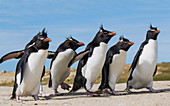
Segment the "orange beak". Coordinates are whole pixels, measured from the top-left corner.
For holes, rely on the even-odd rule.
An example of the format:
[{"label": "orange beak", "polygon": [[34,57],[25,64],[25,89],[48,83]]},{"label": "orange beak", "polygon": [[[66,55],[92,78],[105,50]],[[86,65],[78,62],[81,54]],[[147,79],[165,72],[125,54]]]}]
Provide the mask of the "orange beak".
[{"label": "orange beak", "polygon": [[160,33],[160,30],[158,30],[154,32],[159,33]]},{"label": "orange beak", "polygon": [[82,46],[86,45],[82,42],[78,42],[80,43],[77,43],[77,45]]},{"label": "orange beak", "polygon": [[116,35],[116,32],[112,31],[113,32],[111,32],[107,34],[113,36]]},{"label": "orange beak", "polygon": [[133,42],[129,42],[129,45],[133,45],[135,43]]},{"label": "orange beak", "polygon": [[44,39],[44,41],[49,42],[53,41],[51,39],[47,37],[48,38]]}]

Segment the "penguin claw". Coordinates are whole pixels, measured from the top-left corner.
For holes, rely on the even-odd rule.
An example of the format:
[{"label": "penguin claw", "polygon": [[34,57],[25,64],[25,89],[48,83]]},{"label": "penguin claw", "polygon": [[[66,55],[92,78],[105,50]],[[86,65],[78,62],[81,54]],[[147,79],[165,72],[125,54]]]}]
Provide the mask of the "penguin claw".
[{"label": "penguin claw", "polygon": [[61,83],[61,88],[65,90],[68,90],[68,92],[70,87],[71,89],[71,86],[65,83]]},{"label": "penguin claw", "polygon": [[124,91],[130,94],[131,93],[133,92],[129,89],[129,88],[128,86]]},{"label": "penguin claw", "polygon": [[111,94],[112,93],[108,91],[110,90],[103,90],[103,93],[107,94]]},{"label": "penguin claw", "polygon": [[33,96],[35,101],[40,100],[38,96],[39,95],[35,95]]},{"label": "penguin claw", "polygon": [[20,100],[17,100],[18,103],[22,103],[24,101]]},{"label": "penguin claw", "polygon": [[54,95],[56,96],[60,96],[64,94],[62,93],[60,93],[56,90],[54,90]]}]

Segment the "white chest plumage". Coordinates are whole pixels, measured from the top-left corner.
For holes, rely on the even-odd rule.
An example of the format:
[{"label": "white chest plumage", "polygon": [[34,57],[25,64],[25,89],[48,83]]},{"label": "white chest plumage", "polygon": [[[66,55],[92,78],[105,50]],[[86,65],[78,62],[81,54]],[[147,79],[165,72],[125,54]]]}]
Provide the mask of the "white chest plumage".
[{"label": "white chest plumage", "polygon": [[124,70],[124,69],[126,62],[126,58],[127,52],[123,50],[120,50],[120,53],[113,56],[112,62],[109,66],[109,77],[108,75],[109,81],[109,85],[113,90],[115,87],[116,82],[120,79],[120,78]]},{"label": "white chest plumage", "polygon": [[93,84],[97,79],[101,71],[105,61],[107,48],[107,44],[106,44],[102,42],[101,41],[100,46],[94,48],[93,52],[91,57],[89,57],[87,62],[86,64],[82,69],[82,75],[87,79],[87,83],[91,83],[93,86]]},{"label": "white chest plumage", "polygon": [[153,74],[155,70],[156,64],[157,64],[158,50],[157,41],[155,40],[150,40],[149,39],[148,44],[145,45],[143,49],[142,53],[139,58],[138,62],[135,69],[134,68],[134,72],[132,74],[133,80],[136,80],[133,82],[137,82],[133,85],[134,87],[135,88],[140,88],[144,87],[151,86],[153,79]]},{"label": "white chest plumage", "polygon": [[25,67],[24,75],[22,83],[20,85],[20,79],[21,75],[20,72],[17,76],[17,80],[18,88],[16,94],[23,95],[27,95],[29,94],[34,95],[38,93],[40,82],[40,80],[44,66],[48,53],[48,50],[38,50],[38,52],[32,53],[29,55],[28,60]]},{"label": "white chest plumage", "polygon": [[75,55],[75,51],[72,50],[72,49],[68,49],[62,52],[59,52],[57,56],[53,62],[51,68],[52,83],[53,89],[56,89],[61,83],[62,82],[69,76],[70,72],[70,68],[68,68],[68,65],[70,61],[74,56]]}]

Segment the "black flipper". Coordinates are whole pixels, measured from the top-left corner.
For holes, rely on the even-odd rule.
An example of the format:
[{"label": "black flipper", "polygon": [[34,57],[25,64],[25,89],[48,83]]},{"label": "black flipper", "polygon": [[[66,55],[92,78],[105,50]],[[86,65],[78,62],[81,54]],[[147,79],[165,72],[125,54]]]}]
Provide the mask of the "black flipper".
[{"label": "black flipper", "polygon": [[138,62],[140,56],[142,52],[144,47],[148,42],[147,40],[143,42],[140,47],[138,51],[135,56],[130,68],[129,67],[129,71],[132,70],[130,76],[128,80],[131,80],[132,78],[132,74]]},{"label": "black flipper", "polygon": [[21,58],[24,53],[24,50],[19,50],[21,51],[17,51],[11,52],[5,55],[0,59],[0,63],[1,63],[7,60],[15,58],[16,59],[17,59]]},{"label": "black flipper", "polygon": [[102,69],[102,76],[101,83],[98,89],[102,90],[106,88],[110,88],[108,83],[109,69],[109,63],[107,62],[105,62],[104,67]]},{"label": "black flipper", "polygon": [[120,53],[119,50],[120,49],[116,47],[118,46],[112,46],[108,51],[106,57],[105,63],[102,69],[102,77],[101,84],[98,89],[102,90],[106,88],[110,88],[108,89],[112,90],[110,86],[109,85],[109,78],[108,80],[109,72],[109,66],[112,62],[113,56],[116,54]]},{"label": "black flipper", "polygon": [[[81,66],[79,67],[78,65],[78,67],[74,81],[72,90],[69,92],[74,92],[83,87],[85,87],[86,81],[87,81],[85,77],[83,76],[81,71],[82,67]],[[82,64],[82,61],[84,60],[80,60],[79,64]]]},{"label": "black flipper", "polygon": [[[50,69],[51,71],[52,64],[55,59],[60,51],[58,50],[55,52],[50,65]],[[50,73],[50,77],[48,85],[49,88],[52,87],[52,83],[51,72]]]},{"label": "black flipper", "polygon": [[85,64],[86,64],[88,57],[88,52],[79,62],[78,67],[76,73],[76,75],[74,81],[72,90],[69,92],[74,92],[83,87],[85,87],[85,85],[87,80],[86,79],[82,74],[82,69]]},{"label": "black flipper", "polygon": [[156,64],[155,70],[153,76],[155,76],[157,71],[157,66]]},{"label": "black flipper", "polygon": [[90,52],[88,51],[85,51],[81,52],[72,58],[73,59],[69,62],[68,67],[69,67],[79,60],[80,60],[88,53]]},{"label": "black flipper", "polygon": [[82,69],[87,62],[88,58],[91,57],[93,50],[95,46],[91,43],[89,43],[86,48],[85,51],[90,51],[88,53],[84,55],[82,59],[79,61],[78,66],[76,73],[76,75],[74,81],[72,90],[69,92],[74,92],[83,87],[85,87],[85,89],[86,89],[85,85],[87,80],[86,79],[82,74]]},{"label": "black flipper", "polygon": [[47,57],[48,59],[52,59],[54,56],[55,52],[51,51],[48,51],[48,56]]},{"label": "black flipper", "polygon": [[21,63],[21,78],[20,83],[21,85],[24,75],[26,63],[30,54],[27,52],[25,53],[24,54],[23,59]]}]

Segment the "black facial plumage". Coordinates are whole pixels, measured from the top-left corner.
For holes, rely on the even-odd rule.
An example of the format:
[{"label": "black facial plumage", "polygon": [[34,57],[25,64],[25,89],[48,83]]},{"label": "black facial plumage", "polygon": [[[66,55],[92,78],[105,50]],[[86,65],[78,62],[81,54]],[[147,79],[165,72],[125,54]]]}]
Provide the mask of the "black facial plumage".
[{"label": "black facial plumage", "polygon": [[135,43],[133,42],[132,42],[122,36],[120,36],[119,41],[117,44],[119,48],[123,50],[128,51],[128,49]]},{"label": "black facial plumage", "polygon": [[153,40],[157,40],[157,37],[160,32],[160,30],[157,30],[157,27],[152,27],[152,25],[150,25],[150,28],[147,32],[146,36],[146,40],[153,39]]},{"label": "black facial plumage", "polygon": [[79,47],[82,46],[84,46],[84,43],[80,42],[72,37],[71,35],[70,38],[69,36],[65,42],[65,46],[67,46],[67,47],[72,49],[75,50]]},{"label": "black facial plumage", "polygon": [[[49,45],[49,42],[51,42],[51,39],[47,37],[47,33],[45,31],[45,27],[40,34],[39,32],[36,36],[38,37],[35,37],[36,42],[35,40],[35,45],[37,48],[38,49],[48,49]],[[37,38],[38,39],[36,39],[36,38]]]},{"label": "black facial plumage", "polygon": [[93,40],[93,41],[95,44],[99,44],[101,42],[108,43],[111,38],[115,35],[116,35],[116,32],[112,31],[112,32],[104,29],[102,24],[100,28],[100,29]]}]

